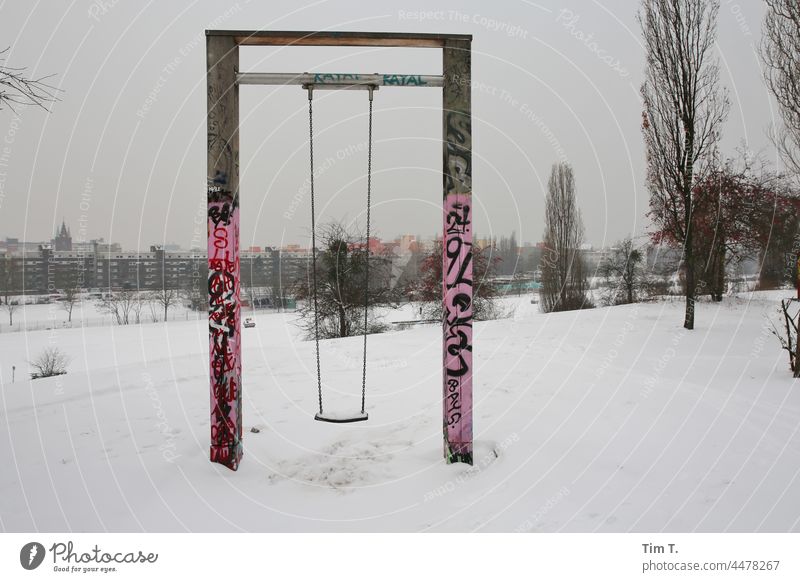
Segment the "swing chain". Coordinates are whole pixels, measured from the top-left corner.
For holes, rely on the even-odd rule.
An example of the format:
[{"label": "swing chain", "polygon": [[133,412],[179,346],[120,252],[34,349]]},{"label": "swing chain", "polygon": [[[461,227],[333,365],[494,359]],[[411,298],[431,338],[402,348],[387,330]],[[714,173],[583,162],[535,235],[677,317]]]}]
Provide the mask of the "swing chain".
[{"label": "swing chain", "polygon": [[319,414],[323,414],[323,407],[319,339],[318,303],[317,282],[317,274],[316,267],[317,263],[316,248],[315,225],[315,207],[314,174],[313,131],[313,86],[308,85],[309,137],[310,165],[310,187],[311,209],[312,241],[312,271],[314,310],[314,331],[316,355],[316,365],[318,389]]},{"label": "swing chain", "polygon": [[365,248],[366,254],[365,273],[364,292],[364,315],[363,348],[362,387],[361,413],[365,414],[366,378],[367,352],[368,316],[369,292],[369,271],[370,249],[371,193],[372,146],[373,110],[373,86],[369,86],[368,145],[367,190],[366,242]]},{"label": "swing chain", "polygon": [[[319,414],[323,415],[323,405],[319,337],[318,298],[317,274],[316,267],[317,261],[315,225],[314,155],[313,150],[313,84],[306,85],[308,93],[309,129],[310,175],[311,217],[312,235],[312,277],[314,308],[314,328],[318,392]],[[366,260],[365,267],[363,351],[361,413],[365,414],[367,347],[369,296],[369,268],[371,216],[371,185],[372,151],[373,107],[373,91],[378,87],[372,85],[368,86],[369,97],[368,132],[367,196],[366,236],[365,245]]]}]

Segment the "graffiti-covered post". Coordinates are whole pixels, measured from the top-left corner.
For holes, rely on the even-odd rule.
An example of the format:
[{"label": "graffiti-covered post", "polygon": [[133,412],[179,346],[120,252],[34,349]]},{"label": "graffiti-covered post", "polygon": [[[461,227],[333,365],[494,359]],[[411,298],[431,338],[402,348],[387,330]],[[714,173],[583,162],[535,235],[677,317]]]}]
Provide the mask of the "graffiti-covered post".
[{"label": "graffiti-covered post", "polygon": [[239,146],[238,123],[238,87],[235,82],[238,69],[238,46],[232,36],[207,36],[207,97],[208,101],[207,126],[208,147],[207,178],[208,289],[209,295],[209,343],[211,410],[210,424],[211,436],[210,460],[236,471],[242,455],[240,297],[239,230],[239,183],[238,166]]},{"label": "graffiti-covered post", "polygon": [[444,454],[448,463],[461,462],[472,464],[473,458],[472,429],[472,396],[473,362],[472,344],[473,298],[472,228],[471,135],[471,66],[470,41],[449,39],[444,42],[443,57],[443,190],[444,194],[443,209],[443,358],[444,362],[443,383],[443,412]]}]

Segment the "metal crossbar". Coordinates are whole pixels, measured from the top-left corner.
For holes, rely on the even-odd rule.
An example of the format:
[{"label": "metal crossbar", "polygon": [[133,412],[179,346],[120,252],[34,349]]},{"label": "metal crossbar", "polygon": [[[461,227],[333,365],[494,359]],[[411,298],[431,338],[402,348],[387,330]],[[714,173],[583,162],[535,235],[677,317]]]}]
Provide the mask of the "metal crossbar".
[{"label": "metal crossbar", "polygon": [[378,74],[322,73],[271,73],[243,72],[237,74],[237,81],[239,85],[312,85],[319,89],[332,88],[359,88],[368,86],[379,87],[443,87],[443,76],[439,75]]}]

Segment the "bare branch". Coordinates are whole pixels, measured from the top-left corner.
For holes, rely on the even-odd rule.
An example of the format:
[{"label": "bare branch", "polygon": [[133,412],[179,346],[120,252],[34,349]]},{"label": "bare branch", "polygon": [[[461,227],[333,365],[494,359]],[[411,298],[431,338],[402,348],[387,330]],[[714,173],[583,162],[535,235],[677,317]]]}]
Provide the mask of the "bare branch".
[{"label": "bare branch", "polygon": [[26,68],[10,67],[4,64],[6,60],[4,56],[9,50],[10,46],[0,52],[0,111],[4,105],[16,112],[14,105],[33,105],[48,110],[45,104],[58,101],[57,95],[60,90],[46,82],[55,75],[51,75],[35,78],[30,78],[25,75]]},{"label": "bare branch", "polygon": [[766,0],[767,10],[764,25],[761,52],[762,59],[766,65],[765,76],[767,83],[778,102],[783,127],[775,130],[772,136],[775,144],[788,169],[796,175],[800,175],[800,7],[796,0]]}]

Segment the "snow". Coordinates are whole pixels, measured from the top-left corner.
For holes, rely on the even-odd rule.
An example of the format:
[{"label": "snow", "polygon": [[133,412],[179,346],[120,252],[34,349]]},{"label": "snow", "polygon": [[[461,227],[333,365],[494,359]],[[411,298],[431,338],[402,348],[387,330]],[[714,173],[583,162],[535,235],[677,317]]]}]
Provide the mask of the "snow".
[{"label": "snow", "polygon": [[[764,319],[775,311],[780,293],[756,293],[698,305],[697,330],[682,330],[682,303],[675,301],[542,315],[526,296],[510,299],[512,318],[475,324],[475,466],[446,465],[441,458],[441,330],[434,324],[369,337],[367,422],[344,424],[314,422],[317,403],[313,342],[302,341],[292,314],[254,313],[257,326],[244,331],[244,458],[238,473],[208,462],[209,405],[206,321],[174,321],[134,326],[92,327],[0,334],[0,527],[5,531],[614,531],[795,531],[800,529],[800,391]],[[321,341],[326,412],[347,413],[360,408],[361,338]],[[56,345],[72,357],[67,376],[27,381],[28,361],[47,345]],[[413,319],[413,309],[395,319]],[[11,366],[16,365],[16,382],[11,384]]]},{"label": "snow", "polygon": [[[110,314],[98,308],[96,301],[85,299],[75,303],[72,314],[71,322],[63,302],[54,302],[47,304],[29,304],[19,303],[13,314],[13,325],[9,325],[8,313],[0,308],[0,333],[37,331],[42,330],[50,330],[54,328],[99,327],[115,324],[114,317]],[[168,316],[169,321],[187,321],[191,319],[205,318],[205,313],[199,314],[188,309],[183,305],[177,304],[169,307]],[[152,324],[155,316],[156,321],[163,321],[163,307],[155,305],[155,314],[151,310],[150,305],[145,303],[140,311],[140,320],[142,324]],[[131,312],[130,321],[135,321],[135,313]]]}]

